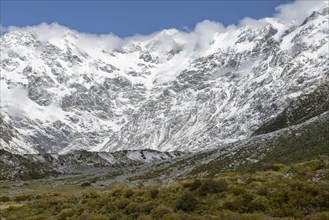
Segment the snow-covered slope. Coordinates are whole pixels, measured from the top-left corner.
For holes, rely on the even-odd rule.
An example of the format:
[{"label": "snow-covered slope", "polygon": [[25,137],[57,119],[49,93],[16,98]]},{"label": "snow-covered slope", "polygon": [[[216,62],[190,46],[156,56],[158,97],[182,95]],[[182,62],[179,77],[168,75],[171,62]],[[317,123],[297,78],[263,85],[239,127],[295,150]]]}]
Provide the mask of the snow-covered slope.
[{"label": "snow-covered slope", "polygon": [[3,149],[15,154],[24,154],[37,153],[37,152],[34,148],[33,144],[25,137],[20,134],[12,125],[6,122],[6,121],[0,113],[0,143],[1,149]]},{"label": "snow-covered slope", "polygon": [[[293,98],[313,89],[328,75],[329,39],[328,8],[323,8],[308,15],[302,23],[295,25],[282,22],[276,18],[268,18],[257,21],[257,24],[217,29],[210,22],[206,21],[196,27],[195,31],[187,33],[176,30],[166,30],[146,36],[138,36],[122,40],[112,36],[96,36],[80,33],[55,24],[23,28],[11,31],[1,36],[1,113],[4,117],[4,122],[16,129],[22,138],[28,140],[32,145],[20,144],[19,148],[32,152],[64,153],[79,149],[98,151],[114,151],[128,149],[154,149],[162,151],[196,151],[247,138],[262,124],[282,111]],[[16,153],[17,146],[8,141],[1,141],[1,147]]]}]

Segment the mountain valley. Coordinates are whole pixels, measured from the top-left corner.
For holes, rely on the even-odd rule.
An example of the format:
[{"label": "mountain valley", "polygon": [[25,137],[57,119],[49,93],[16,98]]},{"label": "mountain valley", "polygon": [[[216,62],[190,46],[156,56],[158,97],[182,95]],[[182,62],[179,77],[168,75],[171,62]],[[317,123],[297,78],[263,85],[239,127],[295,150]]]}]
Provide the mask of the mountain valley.
[{"label": "mountain valley", "polygon": [[287,22],[276,16],[225,27],[207,20],[197,24],[193,31],[167,29],[149,35],[120,38],[114,35],[95,35],[79,32],[55,23],[12,29],[1,35],[0,83],[0,219],[201,219],[250,219],[305,219],[316,220],[329,218],[329,20],[329,7],[325,4],[300,20]]}]

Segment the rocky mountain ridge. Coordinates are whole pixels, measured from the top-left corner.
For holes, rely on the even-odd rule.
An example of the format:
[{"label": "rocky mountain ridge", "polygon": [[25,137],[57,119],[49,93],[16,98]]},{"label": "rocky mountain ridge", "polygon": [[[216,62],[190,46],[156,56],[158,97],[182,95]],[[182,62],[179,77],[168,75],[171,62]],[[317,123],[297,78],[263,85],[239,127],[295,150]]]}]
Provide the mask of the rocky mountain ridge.
[{"label": "rocky mountain ridge", "polygon": [[[199,151],[218,147],[248,138],[263,124],[283,111],[295,97],[312,92],[329,74],[328,60],[329,56],[329,31],[328,24],[329,10],[327,7],[310,14],[300,25],[292,26],[284,24],[273,18],[264,18],[259,26],[245,26],[222,32],[216,32],[204,43],[191,41],[193,33],[187,33],[174,30],[165,30],[149,36],[136,37],[116,45],[108,45],[103,43],[114,41],[95,41],[93,38],[57,25],[44,25],[12,31],[1,36],[1,131],[1,148],[14,153],[68,153],[76,150],[107,151],[153,149],[163,151]],[[45,35],[43,29],[50,30],[56,29],[54,36]]]},{"label": "rocky mountain ridge", "polygon": [[52,154],[31,154],[17,155],[0,149],[0,180],[9,179],[31,179],[53,177],[60,175],[77,175],[95,173],[113,172],[125,170],[149,164],[156,164],[165,161],[175,161],[175,159],[189,155],[181,152],[161,152],[152,150],[130,151],[120,151],[111,153],[107,152],[74,151],[64,155]]},{"label": "rocky mountain ridge", "polygon": [[167,181],[189,177],[202,176],[213,176],[224,172],[256,166],[266,163],[281,162],[287,163],[313,159],[319,156],[323,156],[329,154],[329,126],[328,83],[326,79],[323,84],[319,85],[314,91],[296,98],[276,117],[271,119],[256,130],[253,137],[233,143],[220,146],[216,149],[210,149],[189,154],[181,152],[162,152],[151,150],[104,152],[74,151],[63,155],[53,154],[31,154],[17,155],[0,149],[0,179],[30,179],[50,177],[69,178],[73,175],[78,176],[87,176],[92,179],[102,179],[105,174],[110,182],[121,181],[129,184],[139,180],[145,180],[153,182],[158,180]]}]

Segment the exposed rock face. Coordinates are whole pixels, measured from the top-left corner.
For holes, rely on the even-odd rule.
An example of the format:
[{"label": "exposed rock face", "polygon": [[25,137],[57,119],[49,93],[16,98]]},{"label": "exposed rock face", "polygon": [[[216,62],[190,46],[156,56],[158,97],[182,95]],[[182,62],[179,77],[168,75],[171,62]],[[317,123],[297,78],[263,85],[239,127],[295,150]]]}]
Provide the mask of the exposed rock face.
[{"label": "exposed rock face", "polygon": [[2,115],[0,113],[0,143],[1,149],[3,149],[12,153],[16,154],[33,153],[37,153],[37,152],[32,143],[25,137],[20,134],[10,123],[6,122],[6,121]]},{"label": "exposed rock face", "polygon": [[294,100],[278,115],[262,125],[254,132],[254,135],[268,133],[294,125],[302,123],[309,119],[321,114],[329,110],[329,82],[328,78],[313,91],[310,93],[302,95]]},{"label": "exposed rock face", "polygon": [[43,178],[60,174],[68,174],[85,172],[90,173],[94,172],[91,170],[100,169],[104,171],[113,171],[120,170],[121,172],[127,168],[131,168],[137,166],[152,164],[156,164],[161,162],[172,161],[180,157],[187,156],[187,153],[177,152],[161,152],[152,150],[130,151],[120,151],[111,153],[105,152],[73,151],[65,155],[49,154],[29,154],[21,155],[13,154],[4,150],[0,149],[0,179],[30,179]]},{"label": "exposed rock face", "polygon": [[[61,27],[61,31],[58,35],[51,37],[40,36],[33,28],[9,32],[1,37],[1,112],[4,116],[2,127],[7,129],[9,124],[19,133],[21,138],[32,144],[27,147],[21,142],[19,148],[32,152],[64,153],[79,149],[98,151],[113,151],[129,149],[154,149],[162,151],[198,151],[248,138],[265,122],[276,116],[288,106],[292,99],[304,93],[309,93],[322,83],[329,74],[328,60],[329,52],[328,8],[310,14],[301,25],[292,27],[270,18],[264,20],[262,25],[255,27],[243,27],[214,34],[206,46],[192,43],[185,37],[189,34],[173,30],[166,30],[150,36],[133,39],[117,47],[110,47],[94,41],[92,46],[85,43],[83,34]],[[3,131],[1,147],[14,153],[17,146],[12,144],[10,131]]]}]

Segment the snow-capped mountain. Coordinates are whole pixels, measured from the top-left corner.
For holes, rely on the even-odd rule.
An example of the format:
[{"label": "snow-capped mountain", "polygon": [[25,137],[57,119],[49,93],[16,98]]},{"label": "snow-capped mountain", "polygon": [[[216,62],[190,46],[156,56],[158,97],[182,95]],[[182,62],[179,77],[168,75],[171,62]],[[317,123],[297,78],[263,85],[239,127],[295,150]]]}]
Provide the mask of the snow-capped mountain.
[{"label": "snow-capped mountain", "polygon": [[307,16],[301,23],[285,23],[276,18],[266,18],[252,24],[235,27],[219,28],[209,21],[199,24],[193,32],[184,32],[176,30],[166,30],[146,36],[138,36],[122,39],[112,36],[97,36],[80,33],[55,24],[49,25],[44,24],[10,31],[1,37],[1,128],[8,134],[17,134],[5,139],[1,134],[1,147],[9,151],[17,153],[35,152],[64,153],[80,149],[95,151],[108,151],[144,149],[153,149],[163,151],[197,151],[210,148],[248,138],[260,126],[280,113],[294,98],[311,91],[329,76],[329,7],[323,7]]}]

